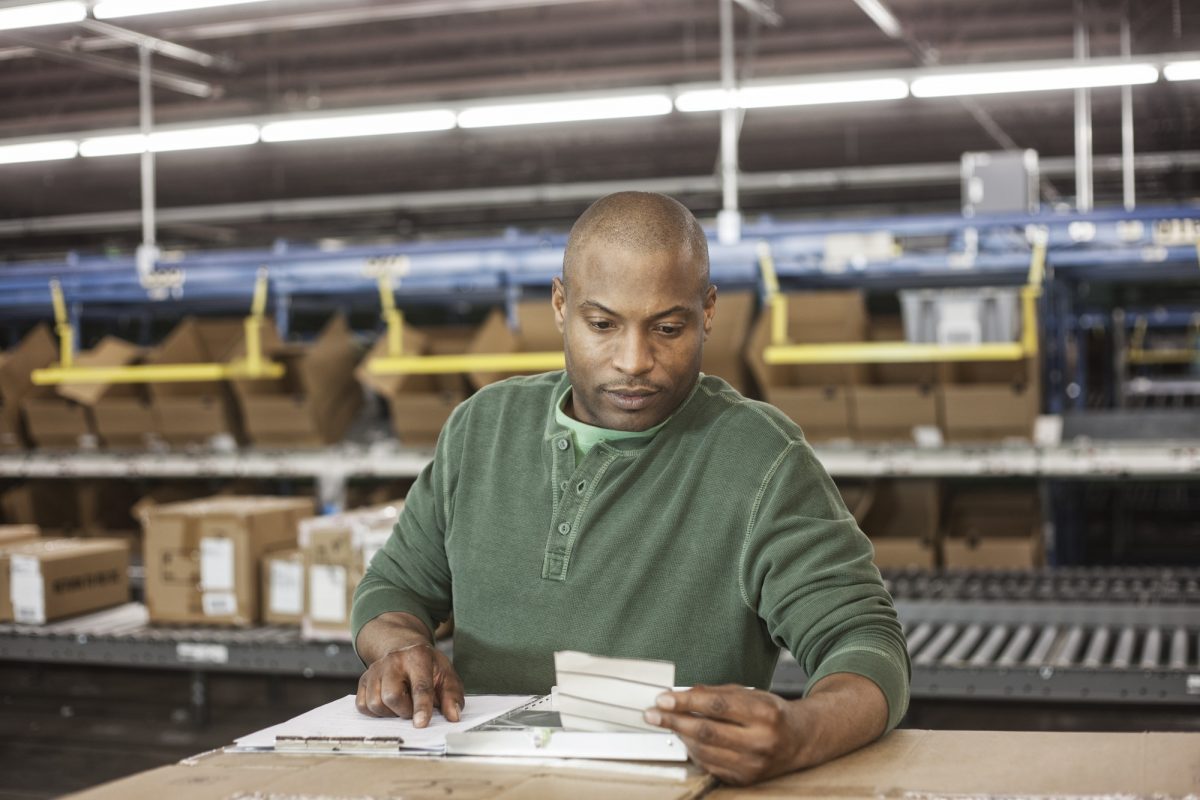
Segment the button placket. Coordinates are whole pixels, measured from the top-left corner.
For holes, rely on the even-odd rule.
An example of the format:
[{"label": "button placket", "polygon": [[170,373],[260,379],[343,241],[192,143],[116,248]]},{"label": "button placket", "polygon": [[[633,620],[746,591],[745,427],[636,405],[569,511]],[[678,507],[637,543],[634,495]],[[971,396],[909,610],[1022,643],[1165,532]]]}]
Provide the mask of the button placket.
[{"label": "button placket", "polygon": [[576,492],[564,491],[552,522],[544,558],[542,578],[564,580],[575,542],[583,530],[582,514],[592,497],[587,488],[594,485],[618,457],[618,453],[606,452],[601,448],[596,448],[583,458],[566,483],[568,488],[575,486]]}]

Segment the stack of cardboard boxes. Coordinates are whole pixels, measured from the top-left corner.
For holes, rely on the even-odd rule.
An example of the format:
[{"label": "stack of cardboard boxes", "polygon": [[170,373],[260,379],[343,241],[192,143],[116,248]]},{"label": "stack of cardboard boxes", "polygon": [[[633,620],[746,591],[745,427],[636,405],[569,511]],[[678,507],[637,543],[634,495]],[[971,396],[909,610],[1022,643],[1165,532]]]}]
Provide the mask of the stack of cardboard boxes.
[{"label": "stack of cardboard boxes", "polygon": [[260,595],[261,563],[269,552],[296,548],[298,522],[313,513],[313,501],[307,498],[217,496],[201,500],[152,506],[143,513],[146,602],[152,622],[249,626],[261,620]]},{"label": "stack of cardboard boxes", "polygon": [[1042,523],[1038,493],[1033,487],[989,487],[962,489],[952,494],[947,507],[947,534],[943,543],[945,568],[1028,569],[1041,566],[1044,562]]},{"label": "stack of cardboard boxes", "polygon": [[57,360],[57,348],[53,337],[47,325],[38,325],[13,347],[0,353],[0,451],[21,449],[28,444],[27,432],[23,421],[22,406],[25,399],[34,389],[31,377],[32,370],[48,366]]},{"label": "stack of cardboard boxes", "polygon": [[[915,428],[935,429],[939,427],[939,396],[936,385],[937,371],[933,363],[866,364],[861,375],[863,382],[853,388],[851,416],[855,425],[855,439],[866,442],[913,442]],[[899,318],[890,316],[872,316],[867,326],[871,341],[886,342],[903,341],[903,327]]]}]

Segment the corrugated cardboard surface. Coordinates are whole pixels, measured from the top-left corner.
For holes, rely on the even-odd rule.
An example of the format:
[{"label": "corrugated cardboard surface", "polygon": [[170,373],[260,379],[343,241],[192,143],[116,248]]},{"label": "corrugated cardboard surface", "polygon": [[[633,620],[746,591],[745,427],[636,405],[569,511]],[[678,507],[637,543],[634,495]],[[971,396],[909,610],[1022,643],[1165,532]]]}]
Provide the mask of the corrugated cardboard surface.
[{"label": "corrugated cardboard surface", "polygon": [[939,423],[938,404],[938,395],[931,386],[856,386],[853,390],[851,400],[856,438],[863,441],[882,441],[913,442],[913,428],[917,426],[928,426],[937,427]]},{"label": "corrugated cardboard surface", "polygon": [[[259,563],[267,552],[296,546],[297,522],[313,513],[312,499],[304,498],[218,496],[202,500],[154,506],[143,511],[146,603],[152,622],[254,625],[259,619]],[[236,606],[228,612],[205,612],[205,593],[201,587],[201,542],[206,539],[229,541],[232,549],[232,588],[215,594],[232,594]]]},{"label": "corrugated cardboard surface", "polygon": [[[117,605],[129,601],[128,567],[129,563],[128,545],[123,541],[112,539],[46,539],[12,546],[7,551],[10,568],[13,556],[32,556],[39,562],[42,581],[42,596],[38,602],[44,609],[46,622]],[[17,598],[17,589],[9,579],[15,609],[18,601],[29,602],[30,598]]]},{"label": "corrugated cardboard surface", "polygon": [[48,366],[58,359],[57,346],[48,326],[40,324],[35,327],[13,347],[0,353],[0,450],[22,449],[28,443],[25,436],[21,408],[21,402],[32,387],[31,372],[36,369]]},{"label": "corrugated cardboard surface", "polygon": [[[341,439],[361,405],[362,393],[354,378],[354,368],[362,354],[343,315],[334,315],[312,343],[284,345],[273,331],[264,341],[273,341],[263,349],[264,357],[283,364],[286,371],[282,378],[269,380],[235,380],[232,385],[237,396],[247,437],[256,444],[273,445],[317,445],[333,443]],[[240,341],[231,352],[228,359],[235,360],[245,356],[245,341]]]},{"label": "corrugated cardboard surface", "polygon": [[53,386],[40,386],[34,388],[23,397],[22,406],[30,439],[37,447],[74,448],[79,446],[81,437],[94,435],[95,431],[90,409],[58,396]]},{"label": "corrugated cardboard surface", "polygon": [[908,479],[876,482],[871,485],[873,497],[861,526],[874,546],[876,565],[882,568],[901,568],[912,567],[931,568],[938,565],[938,538],[940,526],[941,488],[938,481]]},{"label": "corrugated cardboard surface", "polygon": [[510,765],[463,758],[367,758],[350,755],[317,756],[281,754],[213,753],[106,784],[70,797],[100,800],[111,798],[125,800],[183,800],[242,797],[315,798],[442,798],[522,800],[544,800],[558,797],[576,800],[604,800],[615,797],[625,800],[688,800],[702,796],[714,781],[693,766],[682,780],[617,772],[598,763],[595,768],[578,767],[566,769],[540,765]]},{"label": "corrugated cardboard surface", "polygon": [[989,441],[1008,438],[1031,439],[1033,425],[1040,410],[1040,395],[1037,359],[1015,362],[966,362],[944,365],[943,371],[942,398],[943,427],[947,440],[952,442]]},{"label": "corrugated cardboard surface", "polygon": [[1027,569],[1040,566],[1044,559],[1041,512],[1036,488],[1012,487],[989,487],[978,489],[956,491],[949,500],[947,518],[947,535],[943,543],[944,563],[947,568]]},{"label": "corrugated cardboard surface", "polygon": [[[261,617],[265,623],[275,625],[299,625],[303,616],[304,588],[303,575],[304,577],[303,556],[299,549],[288,549],[268,553],[263,557],[261,565],[261,590],[260,595],[262,608]],[[273,580],[276,573],[272,565],[278,563],[285,565],[293,565],[300,576],[298,588],[298,601],[296,613],[290,613],[273,606],[271,602],[273,588],[279,589],[273,586]]]},{"label": "corrugated cardboard surface", "polygon": [[9,564],[7,548],[20,544],[40,539],[40,531],[37,525],[0,525],[0,622],[12,622],[12,607],[9,584]]},{"label": "corrugated cardboard surface", "polygon": [[[214,436],[225,434],[241,439],[241,431],[230,387],[219,381],[200,381],[196,382],[154,383],[148,385],[158,431],[165,440],[173,444],[204,443]],[[224,362],[233,348],[241,341],[244,334],[244,324],[242,319],[213,319],[185,318],[171,332],[163,342],[145,357],[146,364],[170,364]],[[273,328],[268,325],[264,327],[263,343],[266,347],[276,341],[270,338]]]},{"label": "corrugated cardboard surface", "polygon": [[[133,344],[112,336],[106,336],[92,349],[76,356],[75,365],[81,367],[114,367],[132,365],[142,356],[142,349]],[[131,388],[130,384],[110,383],[64,383],[57,385],[56,390],[60,396],[87,406],[92,407],[102,398],[110,394],[127,394]]]},{"label": "corrugated cardboard surface", "polygon": [[1124,796],[1180,798],[1200,792],[1200,733],[1071,733],[898,730],[873,745],[822,766],[745,789],[719,789],[708,796],[717,800],[775,800],[779,798],[836,798],[858,800],[885,798],[929,800],[1002,797],[1006,800]]},{"label": "corrugated cardboard surface", "polygon": [[71,483],[62,479],[29,480],[0,494],[0,507],[3,511],[5,521],[9,523],[40,526],[42,530],[63,532],[74,530],[78,523],[77,495]]},{"label": "corrugated cardboard surface", "polygon": [[[556,323],[553,308],[549,299],[520,301],[517,305],[518,330],[509,329],[505,309],[496,309],[491,312],[473,338],[468,351],[473,354],[494,353],[563,352],[563,340]],[[473,387],[477,389],[518,373],[476,372],[468,376]]]}]

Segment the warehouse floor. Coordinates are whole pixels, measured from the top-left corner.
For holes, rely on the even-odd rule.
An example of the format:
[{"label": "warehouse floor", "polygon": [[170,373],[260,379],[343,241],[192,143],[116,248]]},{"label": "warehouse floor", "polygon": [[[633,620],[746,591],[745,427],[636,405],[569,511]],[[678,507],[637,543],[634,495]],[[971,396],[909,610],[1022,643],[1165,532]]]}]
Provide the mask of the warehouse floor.
[{"label": "warehouse floor", "polygon": [[[191,686],[188,673],[0,664],[0,798],[50,798],[230,743],[236,737],[290,717],[355,690],[353,681],[214,675],[209,680],[210,721],[196,726],[189,710]],[[1078,704],[968,703],[919,700],[912,705],[904,726],[939,729],[1165,731],[1200,730],[1200,707],[1135,708]]]}]

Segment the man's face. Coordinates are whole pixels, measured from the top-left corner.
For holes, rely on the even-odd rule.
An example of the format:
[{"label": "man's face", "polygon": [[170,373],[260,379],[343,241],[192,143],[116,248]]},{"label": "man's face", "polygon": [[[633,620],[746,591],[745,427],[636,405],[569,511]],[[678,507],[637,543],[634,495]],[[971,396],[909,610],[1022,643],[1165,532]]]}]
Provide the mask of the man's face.
[{"label": "man's face", "polygon": [[702,284],[702,271],[685,250],[646,253],[596,241],[580,252],[565,286],[557,277],[553,287],[553,304],[559,329],[563,333],[566,367],[573,388],[568,412],[581,422],[613,430],[638,431],[653,427],[671,415],[688,395],[699,373],[703,343],[710,331],[716,303],[716,288]]}]

